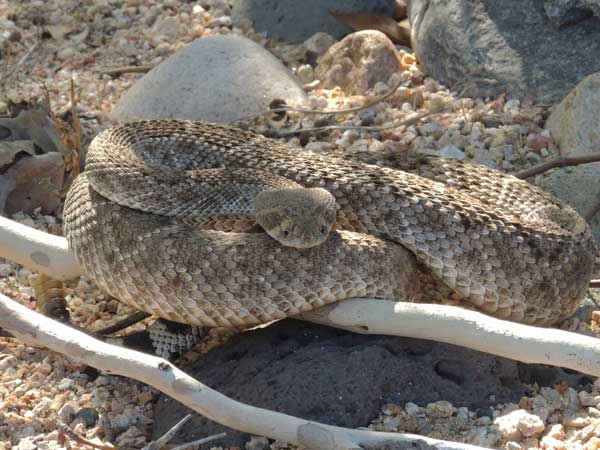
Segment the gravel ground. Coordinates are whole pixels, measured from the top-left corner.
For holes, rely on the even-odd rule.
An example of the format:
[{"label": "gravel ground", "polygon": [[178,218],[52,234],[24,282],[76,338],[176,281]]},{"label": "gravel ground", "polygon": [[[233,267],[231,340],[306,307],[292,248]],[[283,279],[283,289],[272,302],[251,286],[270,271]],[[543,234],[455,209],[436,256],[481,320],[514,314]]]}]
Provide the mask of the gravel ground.
[{"label": "gravel ground", "polygon": [[[55,114],[60,115],[69,109],[69,80],[74,79],[84,134],[88,138],[109,123],[106,116],[119,97],[139,78],[140,74],[107,75],[101,71],[114,66],[155,65],[197,37],[219,34],[242,34],[270,48],[309,85],[310,107],[336,109],[361,105],[366,98],[346,95],[339,89],[324,90],[312,83],[312,68],[298,57],[297,47],[271,42],[249,28],[232,30],[227,0],[207,0],[196,2],[129,0],[0,2],[0,115],[8,113],[15,104],[30,108],[44,102],[43,85],[47,87]],[[288,138],[290,143],[313,151],[328,152],[368,162],[393,166],[401,165],[406,155],[427,155],[465,158],[511,172],[530,167],[558,154],[555,144],[542,127],[548,112],[540,107],[514,100],[462,98],[423,75],[411,54],[400,49],[403,71],[375,88],[373,94],[380,96],[401,80],[402,86],[390,97],[369,110],[341,117],[338,123],[353,126],[386,124],[414,113],[445,107],[444,112],[426,117],[416,125],[367,133],[356,129]],[[59,440],[58,426],[64,423],[86,438],[110,445],[139,448],[148,442],[153,419],[152,404],[157,392],[141,383],[101,374],[74,364],[57,354],[24,346],[13,340],[0,337],[0,449],[67,448]],[[440,401],[423,408],[413,404],[385,406],[370,427],[377,430],[415,432],[429,436],[515,450],[532,448],[557,449],[600,448],[600,384],[595,384],[591,392],[576,392],[572,387],[560,385],[552,387],[532,386],[533,396],[521,399],[519,404],[499,405],[484,416]],[[83,278],[65,286],[66,299],[75,321],[89,329],[99,329],[131,313],[130,309],[100,292],[90,281]],[[35,307],[33,284],[37,275],[13,263],[0,261],[0,291],[28,306]],[[60,217],[18,214],[12,219],[55,234],[61,234]],[[324,116],[305,116],[290,112],[286,123],[301,123],[303,127],[317,126]],[[260,131],[280,126],[273,119],[260,118],[243,124]],[[248,449],[285,448],[285,444],[257,438],[248,443]],[[220,335],[211,335],[210,344],[219,340]],[[596,322],[583,326],[597,330]]]}]

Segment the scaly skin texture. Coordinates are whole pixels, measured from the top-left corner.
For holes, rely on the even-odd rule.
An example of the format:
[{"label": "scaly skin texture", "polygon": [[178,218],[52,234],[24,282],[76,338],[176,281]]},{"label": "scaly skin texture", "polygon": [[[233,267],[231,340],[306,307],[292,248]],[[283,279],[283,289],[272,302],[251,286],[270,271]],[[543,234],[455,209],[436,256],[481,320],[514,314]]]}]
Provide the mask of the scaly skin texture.
[{"label": "scaly skin texture", "polygon": [[[267,138],[226,126],[178,120],[152,120],[129,123],[106,130],[94,139],[88,154],[86,171],[71,188],[65,204],[65,233],[86,273],[112,295],[136,307],[168,319],[198,325],[243,327],[287,316],[351,297],[372,297],[413,300],[420,295],[413,262],[403,249],[409,249],[431,279],[437,278],[478,309],[501,318],[541,325],[556,323],[572,315],[584,294],[592,271],[596,248],[587,224],[575,211],[542,191],[522,181],[487,168],[446,160],[433,160],[417,168],[420,175],[303,152]],[[333,194],[339,207],[336,228],[322,245],[302,250],[284,247],[263,233],[247,233],[254,229],[254,197],[263,190],[289,187],[291,181],[305,187],[321,187]]]}]

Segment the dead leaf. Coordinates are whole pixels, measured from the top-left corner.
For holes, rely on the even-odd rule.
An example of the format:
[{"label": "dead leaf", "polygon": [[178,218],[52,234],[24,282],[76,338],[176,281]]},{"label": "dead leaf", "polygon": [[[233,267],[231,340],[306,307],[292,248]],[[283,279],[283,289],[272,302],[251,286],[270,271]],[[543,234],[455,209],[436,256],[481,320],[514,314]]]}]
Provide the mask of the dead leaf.
[{"label": "dead leaf", "polygon": [[55,212],[61,205],[60,191],[63,185],[64,175],[64,167],[61,155],[57,153],[50,153],[20,159],[2,175],[9,183],[11,179],[15,183],[7,196],[5,206],[5,213],[13,213],[18,211],[33,212],[36,208],[41,207],[43,214],[49,214]]},{"label": "dead leaf", "polygon": [[0,173],[4,172],[7,167],[15,163],[17,159],[23,156],[34,156],[35,152],[31,140],[18,140],[16,141],[8,141],[0,142]]},{"label": "dead leaf", "polygon": [[45,153],[56,152],[65,153],[53,123],[45,111],[37,110],[28,110],[26,111],[21,111],[19,115],[15,118],[0,118],[0,127],[10,130],[10,136],[12,140],[26,139],[30,139]]},{"label": "dead leaf", "polygon": [[410,46],[410,31],[391,17],[382,14],[372,13],[343,13],[330,11],[330,14],[334,16],[340,22],[356,31],[366,30],[370,29],[379,31],[385,34],[393,43],[403,45]]}]

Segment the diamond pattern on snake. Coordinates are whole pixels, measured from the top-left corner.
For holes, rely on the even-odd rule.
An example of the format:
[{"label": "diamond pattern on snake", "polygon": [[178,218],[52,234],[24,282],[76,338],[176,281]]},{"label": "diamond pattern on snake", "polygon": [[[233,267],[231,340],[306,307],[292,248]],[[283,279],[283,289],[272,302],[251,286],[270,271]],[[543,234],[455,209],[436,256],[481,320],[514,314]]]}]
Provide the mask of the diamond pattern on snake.
[{"label": "diamond pattern on snake", "polygon": [[420,279],[440,284],[477,309],[497,317],[537,325],[550,325],[571,316],[584,296],[597,252],[588,225],[574,210],[543,191],[523,181],[488,168],[450,160],[430,160],[415,173],[354,162],[289,147],[284,143],[224,125],[178,120],[145,120],[118,125],[101,133],[93,141],[88,152],[86,171],[78,177],[67,195],[64,212],[65,234],[86,274],[111,295],[139,309],[180,323],[243,328],[290,316],[349,298],[365,297],[417,301],[423,290],[400,266],[406,264],[405,249],[411,251],[421,273]]}]

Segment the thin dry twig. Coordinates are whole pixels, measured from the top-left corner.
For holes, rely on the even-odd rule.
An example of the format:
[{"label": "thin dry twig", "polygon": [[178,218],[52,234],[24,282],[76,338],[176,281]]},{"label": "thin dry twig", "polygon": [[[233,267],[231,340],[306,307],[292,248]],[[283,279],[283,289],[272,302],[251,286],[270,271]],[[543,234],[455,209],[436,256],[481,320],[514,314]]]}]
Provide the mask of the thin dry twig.
[{"label": "thin dry twig", "polygon": [[101,69],[99,71],[100,74],[115,75],[119,75],[127,73],[146,73],[155,67],[152,65],[143,65],[141,66],[123,66]]},{"label": "thin dry twig", "polygon": [[80,161],[81,149],[81,131],[80,122],[77,113],[77,102],[75,92],[74,82],[72,78],[70,82],[71,110],[72,114],[73,127],[75,132],[75,154],[73,155],[73,159],[72,176],[74,177],[79,174]]},{"label": "thin dry twig", "polygon": [[384,94],[375,98],[369,102],[361,106],[338,110],[331,110],[309,109],[288,107],[274,108],[262,114],[281,112],[297,112],[305,114],[327,114],[334,115],[358,112],[372,107],[382,102],[394,94],[402,84],[403,80],[400,80]]},{"label": "thin dry twig", "polygon": [[[156,441],[152,441],[141,449],[143,450],[159,450],[163,448],[187,422],[192,416],[188,414],[160,437]],[[173,450],[185,450],[196,447],[205,443],[225,437],[227,433],[223,432],[176,446],[170,449]]]},{"label": "thin dry twig", "polygon": [[305,108],[283,107],[273,108],[258,114],[258,115],[249,116],[238,119],[235,122],[246,120],[255,119],[258,117],[273,113],[286,112],[295,112],[312,115],[320,114],[329,115],[337,115],[358,112],[372,107],[385,100],[395,93],[402,84],[402,80],[400,80],[386,93],[372,100],[361,106],[338,110],[333,110],[311,109]]},{"label": "thin dry twig", "polygon": [[179,445],[172,448],[171,450],[185,450],[193,448],[214,440],[220,439],[226,436],[226,432],[223,432],[218,434],[212,435],[205,438],[200,439]]},{"label": "thin dry twig", "polygon": [[54,120],[55,116],[53,110],[52,111],[51,98],[49,92],[45,83],[46,82],[41,82],[43,83],[39,84],[40,87],[44,96],[45,101],[46,101],[48,112],[48,116],[52,119]]},{"label": "thin dry twig", "polygon": [[58,431],[59,435],[58,438],[59,444],[62,444],[68,439],[78,444],[82,444],[93,448],[97,450],[116,450],[116,447],[93,442],[85,438],[69,428],[65,425],[61,425]]},{"label": "thin dry twig", "polygon": [[156,440],[151,442],[146,446],[145,445],[144,450],[157,450],[161,448],[168,443],[183,426],[191,419],[191,415],[189,413],[179,421],[168,430],[160,437]]},{"label": "thin dry twig", "polygon": [[446,107],[439,108],[416,115],[407,119],[401,119],[385,125],[377,126],[332,125],[292,130],[287,130],[279,132],[275,132],[270,135],[273,137],[282,137],[306,132],[310,132],[330,130],[348,130],[371,131],[379,131],[412,125],[429,116],[443,112],[449,108]]},{"label": "thin dry twig", "polygon": [[24,64],[31,54],[39,45],[39,41],[37,41],[32,45],[30,47],[20,60],[17,62],[13,68],[13,73],[16,73],[18,68],[23,64]]},{"label": "thin dry twig", "polygon": [[63,155],[63,159],[65,167],[65,171],[69,171],[69,177],[65,182],[60,194],[64,198],[74,179],[80,174],[81,160],[81,128],[79,118],[77,114],[77,103],[74,82],[71,78],[70,83],[71,115],[72,117],[72,127],[65,122],[56,119],[54,123],[61,136],[61,142],[66,150]]},{"label": "thin dry twig", "polygon": [[540,164],[533,167],[516,173],[515,177],[522,179],[526,179],[544,172],[550,169],[596,162],[600,162],[600,153],[593,153],[588,155],[566,156],[561,156]]},{"label": "thin dry twig", "polygon": [[600,279],[592,279],[589,284],[589,288],[593,288],[597,289],[600,288]]}]

